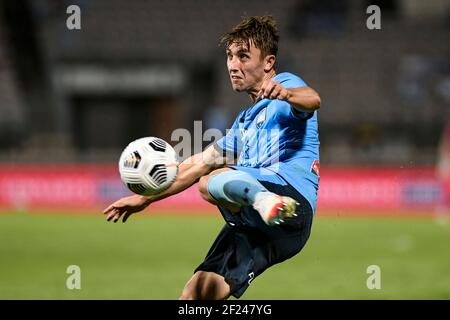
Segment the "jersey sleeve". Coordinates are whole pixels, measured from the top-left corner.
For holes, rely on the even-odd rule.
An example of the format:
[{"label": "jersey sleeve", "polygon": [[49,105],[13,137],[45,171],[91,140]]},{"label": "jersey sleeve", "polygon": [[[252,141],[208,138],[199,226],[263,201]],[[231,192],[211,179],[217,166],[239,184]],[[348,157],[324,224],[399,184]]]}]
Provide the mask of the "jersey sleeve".
[{"label": "jersey sleeve", "polygon": [[294,118],[294,119],[303,120],[307,120],[314,116],[314,112],[305,112],[299,111],[286,101],[276,100],[272,100],[269,105],[270,109],[272,109],[277,118],[286,120]]},{"label": "jersey sleeve", "polygon": [[[314,112],[306,112],[300,111],[296,109],[286,101],[274,101],[277,105],[278,110],[281,116],[288,117],[293,117],[302,120],[306,120],[313,116]],[[295,75],[291,74],[288,78],[283,81],[280,81],[280,84],[286,88],[289,89],[301,87],[306,87],[307,85],[305,81],[301,78]]]},{"label": "jersey sleeve", "polygon": [[240,126],[243,126],[244,120],[244,112],[241,112],[235,120],[231,128],[227,130],[226,135],[220,139],[215,143],[214,147],[225,156],[231,155],[235,158],[239,157],[242,147],[242,143],[240,130]]}]

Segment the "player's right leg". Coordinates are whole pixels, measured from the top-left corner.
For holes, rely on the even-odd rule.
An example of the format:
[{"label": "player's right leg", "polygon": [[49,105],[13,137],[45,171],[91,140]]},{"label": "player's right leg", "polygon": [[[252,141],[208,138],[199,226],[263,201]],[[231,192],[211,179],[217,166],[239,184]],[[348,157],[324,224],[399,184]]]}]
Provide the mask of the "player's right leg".
[{"label": "player's right leg", "polygon": [[258,180],[248,173],[240,170],[228,170],[207,177],[202,182],[206,189],[202,192],[207,194],[212,198],[221,206],[228,206],[232,205],[241,206],[252,206],[260,215],[266,224],[271,225],[281,224],[285,218],[296,216],[295,211],[298,203],[292,198],[285,196],[280,196],[267,190]]},{"label": "player's right leg", "polygon": [[225,281],[224,277],[213,272],[197,271],[192,277],[186,284],[179,299],[182,300],[222,300],[227,299],[230,295],[230,288],[229,284]]}]

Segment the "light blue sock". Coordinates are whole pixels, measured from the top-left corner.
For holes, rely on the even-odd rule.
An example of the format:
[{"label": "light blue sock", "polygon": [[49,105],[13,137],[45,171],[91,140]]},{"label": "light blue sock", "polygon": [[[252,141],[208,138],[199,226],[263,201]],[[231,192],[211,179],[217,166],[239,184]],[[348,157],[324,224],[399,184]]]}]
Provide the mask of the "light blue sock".
[{"label": "light blue sock", "polygon": [[249,174],[245,172],[236,170],[231,170],[210,177],[209,179],[207,188],[210,195],[219,202],[227,202],[242,205],[253,205],[255,199],[255,195],[260,192],[269,192],[261,183]]}]

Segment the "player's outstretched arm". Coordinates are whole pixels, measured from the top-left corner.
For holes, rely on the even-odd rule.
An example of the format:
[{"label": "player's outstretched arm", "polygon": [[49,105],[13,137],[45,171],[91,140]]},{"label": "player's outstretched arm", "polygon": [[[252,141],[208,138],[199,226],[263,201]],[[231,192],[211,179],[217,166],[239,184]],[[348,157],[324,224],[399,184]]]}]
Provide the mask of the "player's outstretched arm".
[{"label": "player's outstretched arm", "polygon": [[264,98],[284,100],[288,102],[297,110],[303,112],[312,112],[320,108],[321,100],[319,94],[313,89],[309,87],[302,87],[292,88],[288,89],[283,87],[280,83],[271,79],[267,79],[262,85],[260,90],[258,93],[258,97]]},{"label": "player's outstretched arm", "polygon": [[169,188],[160,194],[148,197],[138,195],[134,195],[122,198],[110,205],[103,212],[108,215],[106,220],[116,222],[123,216],[123,222],[125,222],[131,214],[144,210],[149,205],[152,203],[183,191],[194,184],[203,176],[208,174],[215,169],[224,165],[226,159],[212,146],[210,146],[201,153],[196,154],[186,159],[179,165],[178,170],[177,178]]}]

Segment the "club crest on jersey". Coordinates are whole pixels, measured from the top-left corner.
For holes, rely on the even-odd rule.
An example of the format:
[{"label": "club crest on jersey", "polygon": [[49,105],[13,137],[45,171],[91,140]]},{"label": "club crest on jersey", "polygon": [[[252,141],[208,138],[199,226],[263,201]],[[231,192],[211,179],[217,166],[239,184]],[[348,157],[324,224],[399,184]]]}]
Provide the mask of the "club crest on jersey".
[{"label": "club crest on jersey", "polygon": [[311,172],[319,177],[320,177],[320,164],[318,160],[314,160],[311,166],[310,172],[311,170]]},{"label": "club crest on jersey", "polygon": [[256,118],[256,128],[260,128],[266,119],[266,108],[264,108],[264,109],[260,111]]}]

